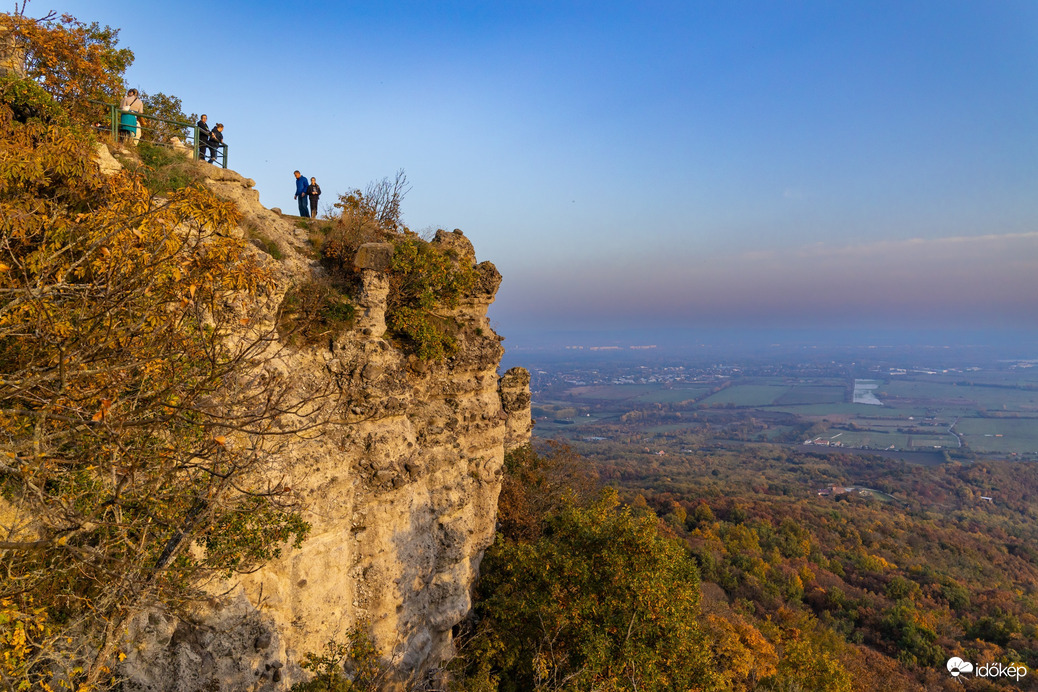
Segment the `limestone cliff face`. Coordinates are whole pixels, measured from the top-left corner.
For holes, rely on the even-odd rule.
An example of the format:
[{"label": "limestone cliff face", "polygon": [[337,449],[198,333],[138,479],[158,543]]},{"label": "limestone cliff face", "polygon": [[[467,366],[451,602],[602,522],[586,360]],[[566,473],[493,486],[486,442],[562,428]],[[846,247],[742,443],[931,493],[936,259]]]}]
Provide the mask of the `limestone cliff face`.
[{"label": "limestone cliff face", "polygon": [[[352,329],[319,346],[283,350],[271,365],[289,375],[301,390],[336,394],[334,421],[319,431],[291,437],[279,455],[280,474],[303,505],[312,530],[305,544],[255,573],[209,587],[212,598],[187,620],[156,611],[139,616],[129,637],[133,644],[123,670],[131,690],[284,690],[307,675],[295,665],[305,652],[319,652],[329,640],[341,640],[352,625],[367,622],[383,655],[402,684],[452,652],[451,630],[470,609],[470,594],[483,552],[493,538],[505,449],[528,442],[530,430],[529,373],[515,368],[499,379],[496,371],[504,349],[485,316],[501,278],[491,263],[479,263],[480,288],[452,313],[461,326],[459,353],[445,362],[430,364],[414,360],[385,338],[385,306],[388,284],[380,269],[381,247],[366,247],[358,258],[363,276],[360,312]],[[247,217],[244,225],[277,242],[286,256],[277,266],[284,289],[320,270],[306,254],[306,232],[261,206],[249,179],[215,168],[208,184],[221,196],[235,201]],[[476,262],[471,244],[460,232],[440,233],[434,242],[453,247],[466,261]]]}]

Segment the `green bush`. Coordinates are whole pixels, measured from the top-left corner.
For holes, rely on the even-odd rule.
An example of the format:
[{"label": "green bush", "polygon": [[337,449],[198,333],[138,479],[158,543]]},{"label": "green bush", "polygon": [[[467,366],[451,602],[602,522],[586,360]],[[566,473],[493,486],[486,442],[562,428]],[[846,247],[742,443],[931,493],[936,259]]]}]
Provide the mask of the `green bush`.
[{"label": "green bush", "polygon": [[381,689],[389,670],[382,662],[373,640],[366,630],[366,625],[362,624],[348,630],[345,643],[330,640],[321,653],[306,653],[299,666],[315,674],[309,681],[298,683],[291,688],[291,692],[374,692]]},{"label": "green bush", "polygon": [[394,255],[389,277],[390,287],[386,316],[388,329],[411,346],[418,357],[424,359],[441,359],[458,351],[455,333],[457,326],[452,320],[437,314],[437,310],[456,308],[462,298],[476,286],[477,272],[470,262],[421,239],[415,234],[407,232],[394,239]]},{"label": "green bush", "polygon": [[[177,137],[182,141],[186,141],[190,133],[190,129],[186,127],[177,127],[167,121],[172,120],[180,122],[193,123],[199,119],[195,113],[188,115],[183,112],[181,99],[173,95],[169,95],[159,92],[151,95],[141,91],[140,98],[143,103],[146,123],[144,133],[144,137],[153,142],[170,142],[173,137]],[[147,116],[156,116],[164,120],[158,120]]]},{"label": "green bush", "polygon": [[0,74],[0,99],[12,110],[15,120],[23,123],[33,119],[39,120],[47,123],[68,121],[65,113],[49,94],[33,80],[22,79],[10,74]]},{"label": "green bush", "polygon": [[369,187],[367,192],[355,190],[341,196],[336,208],[341,210],[333,228],[322,235],[320,251],[322,261],[335,278],[336,284],[346,292],[357,291],[361,276],[352,263],[360,246],[366,243],[385,242],[394,245],[394,255],[388,274],[390,285],[386,315],[387,331],[422,360],[438,360],[456,354],[458,325],[446,312],[458,306],[461,298],[477,287],[478,274],[470,258],[457,256],[454,252],[422,239],[399,220],[400,205],[407,183],[401,171],[395,181],[384,180]]},{"label": "green bush", "polygon": [[285,341],[296,346],[314,344],[340,334],[350,327],[355,313],[355,307],[348,297],[344,294],[328,280],[322,278],[312,280],[299,285],[288,292],[283,299],[278,316],[278,329],[280,337]]}]

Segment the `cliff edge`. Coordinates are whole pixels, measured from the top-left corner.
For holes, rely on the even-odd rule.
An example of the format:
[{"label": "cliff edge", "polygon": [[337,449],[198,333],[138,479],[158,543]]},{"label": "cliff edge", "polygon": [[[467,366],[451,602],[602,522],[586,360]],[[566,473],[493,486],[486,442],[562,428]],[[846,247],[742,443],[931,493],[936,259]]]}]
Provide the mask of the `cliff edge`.
[{"label": "cliff edge", "polygon": [[[485,314],[502,278],[490,262],[476,263],[473,247],[460,231],[440,232],[431,243],[474,265],[479,277],[475,289],[445,316],[456,323],[456,354],[437,362],[418,360],[387,338],[385,318],[389,289],[383,247],[363,245],[355,260],[361,279],[357,313],[350,328],[310,346],[277,345],[277,355],[266,365],[291,379],[302,397],[314,396],[314,428],[297,424],[278,449],[277,479],[302,506],[311,530],[306,542],[254,573],[206,586],[210,597],[187,617],[154,610],[137,617],[128,635],[127,657],[119,672],[132,690],[283,690],[308,676],[296,665],[306,652],[320,652],[329,641],[343,641],[352,626],[368,628],[386,664],[401,687],[452,654],[452,628],[466,615],[483,550],[492,542],[505,451],[528,442],[530,434],[529,374],[518,368],[496,375],[503,349]],[[277,303],[291,288],[324,271],[312,257],[306,229],[261,206],[253,182],[230,170],[211,168],[205,183],[220,196],[235,203],[244,216],[239,232],[277,243],[282,258],[264,257],[278,277]]]}]

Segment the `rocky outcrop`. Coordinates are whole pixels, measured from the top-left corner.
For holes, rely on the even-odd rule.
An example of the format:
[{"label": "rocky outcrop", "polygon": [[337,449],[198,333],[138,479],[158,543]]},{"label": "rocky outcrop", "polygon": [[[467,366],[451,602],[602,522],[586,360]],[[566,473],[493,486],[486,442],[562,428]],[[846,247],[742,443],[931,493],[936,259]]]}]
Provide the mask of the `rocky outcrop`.
[{"label": "rocky outcrop", "polygon": [[102,174],[107,175],[113,175],[123,169],[122,164],[112,156],[106,144],[99,142],[95,145],[96,156],[95,159]]},{"label": "rocky outcrop", "polygon": [[[505,450],[528,442],[530,429],[529,374],[519,368],[496,375],[503,349],[485,314],[501,280],[492,263],[476,264],[472,245],[460,231],[441,232],[433,242],[455,249],[456,255],[478,267],[479,287],[450,314],[459,323],[459,353],[442,363],[418,361],[385,338],[387,246],[364,246],[356,259],[363,281],[354,328],[316,347],[282,350],[270,365],[289,375],[302,391],[334,394],[333,421],[320,430],[294,437],[278,452],[282,481],[302,503],[312,531],[303,545],[255,573],[208,587],[212,597],[187,617],[152,611],[136,618],[122,671],[128,690],[282,690],[307,676],[296,664],[306,652],[318,652],[331,640],[343,641],[351,626],[367,626],[396,680],[402,684],[452,653],[452,628],[470,611],[470,595],[483,552],[493,539]],[[319,270],[305,253],[305,233],[261,206],[249,179],[215,168],[208,186],[239,205],[245,217],[243,232],[258,231],[277,243],[286,256],[277,265],[285,289]]]}]

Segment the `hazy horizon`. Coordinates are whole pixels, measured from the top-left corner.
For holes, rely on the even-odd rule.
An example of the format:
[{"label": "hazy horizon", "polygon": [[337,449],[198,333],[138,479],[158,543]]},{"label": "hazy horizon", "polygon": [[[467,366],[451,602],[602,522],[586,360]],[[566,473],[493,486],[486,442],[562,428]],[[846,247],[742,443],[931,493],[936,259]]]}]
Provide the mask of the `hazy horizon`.
[{"label": "hazy horizon", "polygon": [[955,361],[962,366],[996,361],[1038,361],[1038,329],[976,330],[840,329],[692,328],[646,329],[608,330],[521,330],[503,335],[506,352],[501,365],[502,372],[512,366],[536,367],[541,362],[563,360],[609,362],[661,362],[682,363],[704,359],[729,362],[746,359],[793,363],[809,357],[848,361],[863,358],[891,358],[895,360],[917,357],[921,361]]}]

